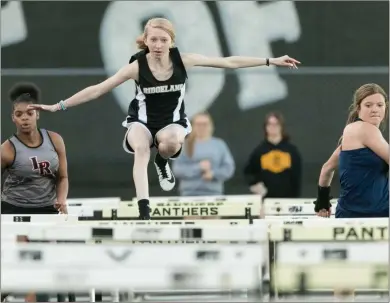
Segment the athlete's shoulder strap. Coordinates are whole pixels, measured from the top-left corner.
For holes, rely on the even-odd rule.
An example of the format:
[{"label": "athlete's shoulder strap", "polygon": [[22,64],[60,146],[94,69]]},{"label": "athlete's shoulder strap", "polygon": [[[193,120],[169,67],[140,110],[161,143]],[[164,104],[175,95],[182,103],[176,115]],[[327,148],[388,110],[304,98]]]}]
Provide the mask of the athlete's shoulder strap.
[{"label": "athlete's shoulder strap", "polygon": [[174,48],[170,48],[170,52],[172,60],[176,61],[175,62],[182,70],[186,79],[188,79],[188,78],[187,74],[186,69],[182,60],[179,49],[176,47],[172,47]]},{"label": "athlete's shoulder strap", "polygon": [[50,134],[50,131],[46,129],[42,128],[39,129],[39,130],[41,133],[44,139],[44,143],[49,145],[54,148],[55,151],[57,151],[56,147],[54,143]]},{"label": "athlete's shoulder strap", "polygon": [[14,134],[10,136],[7,140],[12,144],[15,149],[16,150],[14,142],[18,140],[16,136],[16,134]]},{"label": "athlete's shoulder strap", "polygon": [[135,54],[131,56],[130,61],[129,59],[129,64],[130,64],[136,60],[137,60],[143,56],[144,56],[148,53],[148,49],[143,49],[145,50],[142,50]]}]

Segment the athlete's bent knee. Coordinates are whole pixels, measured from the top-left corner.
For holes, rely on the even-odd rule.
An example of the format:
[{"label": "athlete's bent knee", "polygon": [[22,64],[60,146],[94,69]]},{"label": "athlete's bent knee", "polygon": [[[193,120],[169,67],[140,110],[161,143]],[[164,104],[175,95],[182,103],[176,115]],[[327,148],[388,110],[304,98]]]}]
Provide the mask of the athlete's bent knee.
[{"label": "athlete's bent knee", "polygon": [[163,145],[175,146],[183,144],[183,142],[184,140],[180,134],[176,133],[172,132],[174,133],[165,134],[159,137],[158,140],[159,142],[165,144]]},{"label": "athlete's bent knee", "polygon": [[134,151],[135,154],[140,155],[144,155],[146,156],[150,154],[150,148],[148,144],[144,143],[133,143],[131,146]]},{"label": "athlete's bent knee", "polygon": [[174,155],[180,150],[181,146],[181,144],[176,143],[172,144],[164,143],[160,143],[158,146],[158,148],[160,155],[166,158],[168,158]]}]

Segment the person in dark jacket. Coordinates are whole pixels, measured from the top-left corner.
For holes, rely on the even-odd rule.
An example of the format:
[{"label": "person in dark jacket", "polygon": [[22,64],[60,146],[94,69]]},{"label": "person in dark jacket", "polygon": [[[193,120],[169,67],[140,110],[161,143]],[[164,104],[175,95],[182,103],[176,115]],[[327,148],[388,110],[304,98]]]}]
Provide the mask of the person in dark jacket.
[{"label": "person in dark jacket", "polygon": [[257,194],[261,194],[266,197],[273,198],[296,198],[300,196],[302,175],[301,155],[295,145],[290,142],[288,134],[286,133],[284,119],[282,114],[278,112],[272,112],[266,115],[264,126],[264,132],[265,140],[258,145],[251,153],[244,170],[245,179],[252,193]]}]

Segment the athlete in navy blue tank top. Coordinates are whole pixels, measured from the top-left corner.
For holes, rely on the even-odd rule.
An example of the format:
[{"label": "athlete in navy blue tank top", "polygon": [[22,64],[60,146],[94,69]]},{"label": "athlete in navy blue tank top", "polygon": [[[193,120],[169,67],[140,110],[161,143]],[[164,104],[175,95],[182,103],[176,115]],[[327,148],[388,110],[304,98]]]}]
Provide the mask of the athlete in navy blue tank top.
[{"label": "athlete in navy blue tank top", "polygon": [[339,177],[341,189],[335,214],[336,218],[389,217],[389,181],[388,177],[389,169],[389,145],[384,138],[380,130],[380,126],[386,124],[388,113],[388,98],[386,93],[379,85],[370,83],[362,86],[355,92],[352,109],[342,136],[339,146],[327,162],[323,165],[320,176],[317,201],[315,201],[315,212],[320,216],[327,217],[331,214],[330,195],[330,186],[335,168],[339,167]]},{"label": "athlete in navy blue tank top", "polygon": [[370,149],[366,147],[353,150],[341,150],[339,158],[339,166],[341,190],[336,211],[336,217],[388,217],[389,213],[388,164]]},{"label": "athlete in navy blue tank top", "polygon": [[300,62],[286,55],[278,58],[264,58],[235,56],[229,57],[208,57],[197,54],[183,54],[174,46],[175,36],[173,26],[169,20],[162,18],[153,18],[146,23],[143,35],[137,41],[138,46],[141,51],[131,57],[130,63],[121,68],[117,73],[105,81],[87,88],[65,100],[53,105],[32,105],[31,108],[39,109],[53,112],[84,103],[97,98],[113,89],[128,80],[133,79],[136,84],[136,95],[131,102],[126,120],[123,125],[127,128],[123,144],[125,151],[134,154],[133,176],[135,185],[141,219],[150,219],[149,210],[149,194],[147,168],[150,156],[150,147],[155,146],[158,150],[154,163],[158,174],[161,188],[167,192],[175,186],[175,180],[167,160],[176,157],[180,153],[183,142],[192,129],[185,114],[184,102],[186,85],[187,70],[196,66],[233,69],[240,68],[275,65],[284,67],[295,68]]}]

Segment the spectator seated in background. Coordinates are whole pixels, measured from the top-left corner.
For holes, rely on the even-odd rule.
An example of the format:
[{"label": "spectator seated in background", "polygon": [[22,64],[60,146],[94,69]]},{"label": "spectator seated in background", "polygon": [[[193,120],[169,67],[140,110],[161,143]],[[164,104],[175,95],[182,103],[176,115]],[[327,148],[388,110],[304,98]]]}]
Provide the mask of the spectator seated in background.
[{"label": "spectator seated in background", "polygon": [[235,169],[235,164],[229,148],[223,140],[219,138],[213,137],[213,124],[211,116],[207,113],[199,113],[193,117],[192,123],[193,129],[183,148],[183,152],[173,163],[173,172],[180,183],[179,188],[180,196],[224,195],[224,182],[233,176]]},{"label": "spectator seated in background", "polygon": [[298,150],[290,141],[285,129],[284,119],[281,113],[275,112],[271,112],[265,117],[264,130],[265,140],[258,145],[252,152],[245,166],[244,171],[245,178],[247,183],[250,187],[250,191],[255,194],[261,194],[271,198],[296,198],[300,196],[301,184],[301,158]]}]

